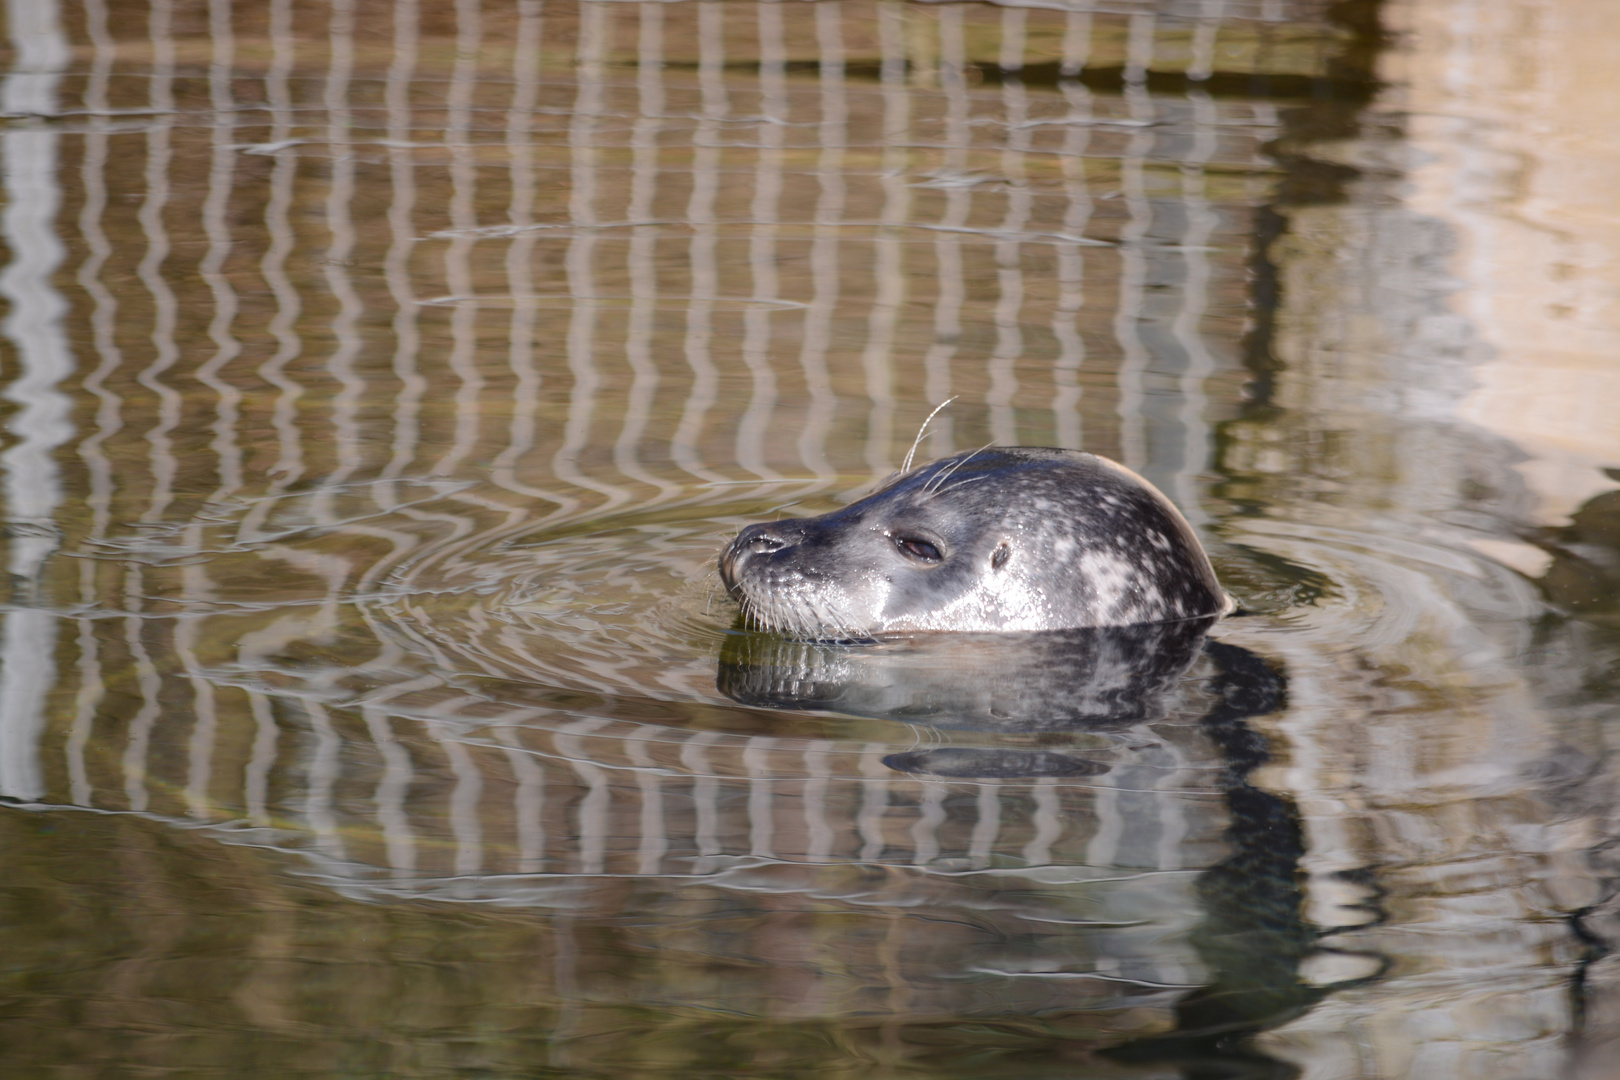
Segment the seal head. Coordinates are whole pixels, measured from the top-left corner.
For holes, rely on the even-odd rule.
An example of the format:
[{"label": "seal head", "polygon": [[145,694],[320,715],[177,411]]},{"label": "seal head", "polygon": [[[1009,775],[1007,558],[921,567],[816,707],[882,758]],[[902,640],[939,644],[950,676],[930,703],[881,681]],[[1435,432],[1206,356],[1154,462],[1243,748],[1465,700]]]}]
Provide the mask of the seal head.
[{"label": "seal head", "polygon": [[810,640],[851,640],[920,631],[1006,632],[1134,625],[1221,615],[1229,608],[1207,557],[1184,517],[1151,484],[1124,467],[1097,455],[1054,449],[1016,447],[988,449],[944,458],[914,469],[854,504],[823,516],[747,526],[719,555],[721,578],[749,621],[761,629]]}]

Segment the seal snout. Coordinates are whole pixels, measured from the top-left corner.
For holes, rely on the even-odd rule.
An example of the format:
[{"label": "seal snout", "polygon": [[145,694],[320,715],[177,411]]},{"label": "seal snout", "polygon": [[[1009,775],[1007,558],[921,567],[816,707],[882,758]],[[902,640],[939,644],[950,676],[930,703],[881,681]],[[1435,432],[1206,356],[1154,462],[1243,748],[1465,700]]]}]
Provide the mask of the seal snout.
[{"label": "seal snout", "polygon": [[719,564],[722,579],[729,591],[736,591],[744,564],[753,557],[772,554],[802,542],[805,531],[792,522],[774,522],[746,526],[727,546],[720,555]]}]

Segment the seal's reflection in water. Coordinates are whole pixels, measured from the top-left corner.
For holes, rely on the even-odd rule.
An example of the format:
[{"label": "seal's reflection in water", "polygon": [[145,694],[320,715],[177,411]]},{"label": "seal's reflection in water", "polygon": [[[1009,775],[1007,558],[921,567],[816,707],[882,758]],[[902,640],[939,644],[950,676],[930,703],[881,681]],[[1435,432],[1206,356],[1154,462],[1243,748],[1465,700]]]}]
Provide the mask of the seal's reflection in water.
[{"label": "seal's reflection in water", "polygon": [[[809,643],[739,630],[731,635],[719,660],[717,687],[747,706],[830,712],[912,724],[925,747],[888,755],[883,763],[898,772],[945,781],[1033,780],[1141,791],[1162,791],[1175,785],[1218,790],[1225,807],[1224,857],[1205,865],[1194,890],[1203,917],[1189,939],[1210,979],[1178,1001],[1176,1031],[1114,1049],[1115,1054],[1152,1060],[1244,1056],[1231,1039],[1294,1016],[1321,995],[1298,977],[1299,961],[1312,950],[1312,933],[1303,920],[1297,874],[1304,841],[1294,805],[1251,784],[1248,777],[1269,757],[1264,739],[1244,721],[1282,709],[1287,688],[1282,674],[1252,651],[1206,638],[1214,618],[1166,623],[1021,634],[925,634],[866,643]],[[1161,852],[1132,851],[1127,822],[1125,843],[1113,847],[1113,863],[1121,872],[1153,865]],[[1163,832],[1142,830],[1138,843],[1164,846]]]}]

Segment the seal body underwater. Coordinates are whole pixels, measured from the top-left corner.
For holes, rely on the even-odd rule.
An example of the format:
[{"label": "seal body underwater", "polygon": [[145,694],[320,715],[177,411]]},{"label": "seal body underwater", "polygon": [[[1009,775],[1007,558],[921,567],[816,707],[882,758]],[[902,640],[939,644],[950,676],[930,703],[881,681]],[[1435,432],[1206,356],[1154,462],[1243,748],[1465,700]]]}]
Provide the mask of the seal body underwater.
[{"label": "seal body underwater", "polygon": [[1230,608],[1207,556],[1181,513],[1147,481],[1115,462],[1089,453],[1012,446],[949,456],[905,473],[856,503],[822,516],[749,525],[720,553],[721,578],[749,621],[761,629],[812,640],[846,640],[923,631],[1012,632],[1123,626],[1221,615]]}]

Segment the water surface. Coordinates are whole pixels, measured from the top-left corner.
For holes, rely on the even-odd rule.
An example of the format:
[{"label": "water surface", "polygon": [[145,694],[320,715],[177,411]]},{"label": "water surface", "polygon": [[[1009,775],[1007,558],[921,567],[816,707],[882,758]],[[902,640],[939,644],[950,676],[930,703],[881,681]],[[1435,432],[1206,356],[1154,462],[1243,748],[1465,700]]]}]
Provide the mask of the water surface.
[{"label": "water surface", "polygon": [[[6,595],[0,674],[5,1060],[29,1075],[108,1067],[197,1074],[604,1076],[1602,1076],[1620,1028],[1614,786],[1620,634],[1620,348],[1614,50],[1581,3],[1130,1],[1039,6],[869,2],[145,3],[64,0],[13,7],[3,87]],[[720,543],[744,522],[840,507],[897,470],[927,414],[954,397],[921,440],[928,458],[991,443],[1076,447],[1112,456],[1159,484],[1200,531],[1241,611],[1201,641],[1080,642],[1035,676],[1021,642],[867,650],[795,646],[742,632],[712,568]]]}]

